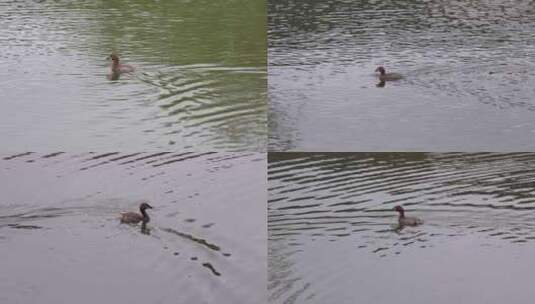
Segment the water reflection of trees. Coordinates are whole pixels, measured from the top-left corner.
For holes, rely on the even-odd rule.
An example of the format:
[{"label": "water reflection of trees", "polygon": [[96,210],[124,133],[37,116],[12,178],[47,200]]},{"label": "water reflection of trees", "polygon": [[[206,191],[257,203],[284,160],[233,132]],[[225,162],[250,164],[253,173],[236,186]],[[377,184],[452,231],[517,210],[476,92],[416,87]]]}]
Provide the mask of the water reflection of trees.
[{"label": "water reflection of trees", "polygon": [[[77,14],[82,14],[89,9],[87,19],[91,21],[91,33],[88,43],[99,50],[129,52],[153,60],[155,64],[188,64],[212,62],[223,63],[227,65],[263,67],[266,63],[265,2],[260,0],[253,1],[237,0],[213,1],[157,1],[115,0],[111,1],[83,2],[72,2],[64,5],[75,10]],[[136,49],[122,50],[123,44]]]},{"label": "water reflection of trees", "polygon": [[268,2],[268,22],[271,30],[270,35],[274,44],[277,39],[289,37],[296,34],[329,32],[334,29],[341,29],[345,32],[357,35],[378,29],[388,32],[400,30],[418,30],[427,31],[437,29],[441,31],[462,30],[476,30],[481,31],[484,27],[491,32],[496,24],[502,24],[509,27],[511,22],[531,22],[534,11],[529,3],[523,3],[507,4],[502,1],[482,1],[478,0],[464,1],[445,1],[441,0],[429,1],[403,1],[387,0],[383,1],[363,0],[358,1],[328,0],[274,0]]}]

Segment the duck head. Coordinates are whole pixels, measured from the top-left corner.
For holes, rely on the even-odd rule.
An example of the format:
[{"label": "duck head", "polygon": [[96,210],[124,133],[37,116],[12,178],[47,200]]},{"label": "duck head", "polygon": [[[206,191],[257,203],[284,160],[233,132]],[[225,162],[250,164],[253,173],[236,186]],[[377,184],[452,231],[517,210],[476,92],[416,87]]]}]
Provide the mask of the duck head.
[{"label": "duck head", "polygon": [[140,206],[140,210],[143,211],[147,209],[152,209],[154,208],[147,203],[142,203]]},{"label": "duck head", "polygon": [[380,66],[374,71],[377,72],[378,72],[382,75],[384,75],[386,72],[384,68],[385,67]]},{"label": "duck head", "polygon": [[111,54],[106,58],[109,60],[111,59],[114,63],[118,63],[119,61],[119,57],[115,54]]},{"label": "duck head", "polygon": [[404,217],[404,209],[400,206],[398,205],[396,206],[392,209],[396,211],[399,212],[401,217]]}]

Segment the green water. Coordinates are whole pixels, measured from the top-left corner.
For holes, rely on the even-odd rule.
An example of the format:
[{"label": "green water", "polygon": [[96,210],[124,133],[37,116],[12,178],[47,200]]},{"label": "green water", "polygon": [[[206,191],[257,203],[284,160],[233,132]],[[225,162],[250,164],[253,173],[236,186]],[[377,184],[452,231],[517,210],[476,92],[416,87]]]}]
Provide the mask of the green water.
[{"label": "green water", "polygon": [[[264,150],[266,145],[266,97],[267,93],[266,60],[266,16],[265,1],[94,1],[83,3],[67,1],[19,2],[0,3],[0,59],[0,85],[3,90],[0,141],[10,143],[7,151],[71,149],[81,150],[142,149],[241,150]],[[135,73],[121,76],[116,81],[109,81],[110,62],[105,59],[112,51],[120,56],[121,62],[136,67]]]}]

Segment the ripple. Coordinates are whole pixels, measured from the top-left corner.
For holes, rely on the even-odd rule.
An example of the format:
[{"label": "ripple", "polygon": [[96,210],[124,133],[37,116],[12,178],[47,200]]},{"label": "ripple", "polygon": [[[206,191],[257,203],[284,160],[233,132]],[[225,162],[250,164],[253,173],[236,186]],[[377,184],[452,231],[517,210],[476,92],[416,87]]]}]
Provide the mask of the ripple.
[{"label": "ripple", "polygon": [[[117,2],[75,3],[71,1],[28,1],[21,3],[14,1],[5,1],[0,4],[0,62],[0,81],[7,103],[3,105],[0,139],[21,145],[12,151],[18,151],[37,145],[41,151],[64,147],[70,150],[85,150],[88,146],[104,151],[120,148],[124,150],[162,150],[170,148],[195,150],[262,151],[266,145],[266,104],[267,78],[266,73],[265,20],[249,16],[266,16],[264,3],[257,1],[241,5],[223,5],[211,3],[144,3],[134,0],[121,0]],[[108,81],[109,62],[105,59],[111,52],[119,53],[121,61],[135,66],[136,73],[121,76],[113,81]]]},{"label": "ripple", "polygon": [[[214,297],[229,303],[250,303],[266,290],[265,264],[257,262],[266,260],[266,238],[265,205],[250,203],[265,200],[265,155],[260,153],[141,152],[137,153],[110,152],[102,153],[95,152],[75,153],[52,152],[48,153],[17,153],[0,155],[0,182],[3,198],[0,204],[0,246],[8,248],[1,267],[0,281],[17,281],[16,286],[0,285],[0,298],[8,302],[34,302],[36,295],[30,292],[33,286],[44,292],[39,297],[41,301],[52,302],[50,295],[58,294],[58,290],[77,290],[61,293],[64,299],[81,297],[79,287],[93,281],[93,291],[112,299],[118,287],[126,290],[132,282],[147,282],[158,294],[166,296],[156,301],[162,303],[175,303],[178,295],[174,292],[179,288],[181,298],[189,298],[188,302],[209,301]],[[150,222],[142,225],[120,224],[120,212],[138,210],[140,202],[149,201],[153,208],[149,210]],[[133,303],[147,295],[139,290],[131,290]],[[229,213],[241,214],[239,223],[233,220]],[[40,267],[40,275],[25,270]],[[142,302],[156,299],[153,294]],[[95,299],[88,294],[82,298]]]},{"label": "ripple", "polygon": [[[453,252],[458,245],[469,241],[473,248],[491,248],[498,251],[505,247],[512,253],[521,251],[516,246],[532,246],[535,237],[533,187],[535,179],[535,154],[531,153],[270,153],[268,170],[269,182],[268,223],[270,255],[270,296],[275,303],[303,303],[313,294],[326,296],[333,292],[349,292],[340,277],[356,282],[365,279],[360,272],[343,274],[345,268],[356,270],[378,263],[375,259],[387,259],[387,268],[412,259],[425,259],[430,252]],[[425,225],[397,230],[397,215],[392,209],[397,204],[403,204],[410,214],[424,219]],[[294,295],[302,284],[310,284],[309,293]],[[334,271],[336,279],[330,282],[323,282],[323,276]],[[356,287],[364,295],[373,294],[373,291],[365,291]],[[349,303],[338,296],[336,302]],[[370,274],[373,281],[376,275]]]},{"label": "ripple", "polygon": [[[270,92],[269,149],[275,151],[497,151],[533,150],[529,141],[533,128],[533,113],[532,88],[535,83],[532,60],[535,54],[533,10],[529,1],[519,1],[518,5],[501,1],[420,1],[361,1],[329,0],[308,2],[275,0],[268,2],[269,45],[269,88]],[[373,72],[380,65],[393,72],[401,73],[404,77],[401,81],[384,83],[380,86]]]}]

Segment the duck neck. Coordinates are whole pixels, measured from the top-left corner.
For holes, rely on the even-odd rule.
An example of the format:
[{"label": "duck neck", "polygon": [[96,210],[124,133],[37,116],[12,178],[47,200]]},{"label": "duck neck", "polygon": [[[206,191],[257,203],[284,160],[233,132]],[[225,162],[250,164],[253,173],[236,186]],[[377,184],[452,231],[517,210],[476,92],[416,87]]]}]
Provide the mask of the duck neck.
[{"label": "duck neck", "polygon": [[113,60],[112,63],[112,70],[113,72],[117,72],[119,69],[120,63],[119,65],[119,60],[117,59],[118,60]]},{"label": "duck neck", "polygon": [[404,212],[404,210],[398,210],[399,214],[399,218],[404,218],[405,217]]},{"label": "duck neck", "polygon": [[148,214],[147,214],[145,209],[140,209],[141,213],[143,216],[143,221],[148,222],[149,218]]}]

